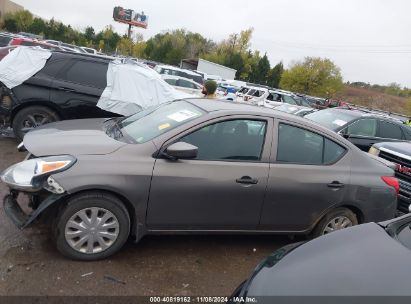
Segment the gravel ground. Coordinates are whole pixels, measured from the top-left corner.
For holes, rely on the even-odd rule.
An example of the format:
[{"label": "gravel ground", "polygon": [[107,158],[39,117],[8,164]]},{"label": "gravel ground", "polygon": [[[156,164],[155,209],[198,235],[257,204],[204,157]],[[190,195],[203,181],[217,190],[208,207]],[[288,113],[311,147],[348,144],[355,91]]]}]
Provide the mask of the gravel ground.
[{"label": "gravel ground", "polygon": [[[117,254],[109,259],[96,262],[80,262],[68,260],[60,255],[49,238],[47,228],[34,225],[22,231],[16,228],[5,215],[2,206],[0,212],[0,295],[16,295],[39,296],[72,295],[91,296],[95,295],[164,296],[182,296],[186,295],[205,296],[229,296],[232,292],[250,273],[261,260],[276,249],[290,242],[287,237],[271,236],[146,236],[138,245],[130,242]],[[23,159],[25,155],[16,151],[17,142],[10,138],[0,138],[0,171],[12,164]],[[0,183],[0,195],[1,201],[7,191],[5,185]]]}]

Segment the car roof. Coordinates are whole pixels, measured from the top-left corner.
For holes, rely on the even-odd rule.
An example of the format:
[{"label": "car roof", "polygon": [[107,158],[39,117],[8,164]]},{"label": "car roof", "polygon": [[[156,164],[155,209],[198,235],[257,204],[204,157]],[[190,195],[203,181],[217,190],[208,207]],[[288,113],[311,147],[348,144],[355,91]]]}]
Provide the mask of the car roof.
[{"label": "car roof", "polygon": [[330,108],[326,110],[333,110],[333,111],[349,113],[356,117],[368,117],[377,118],[388,121],[393,122],[400,124],[403,124],[401,120],[395,118],[383,113],[376,112],[363,110],[358,108],[337,107],[335,108]]},{"label": "car roof", "polygon": [[[215,112],[219,111],[234,115],[255,115],[275,118],[297,124],[302,127],[309,127],[317,130],[339,142],[344,138],[333,131],[315,122],[302,117],[273,109],[242,103],[237,103],[230,101],[219,99],[192,98],[181,99],[194,105],[207,112]],[[343,140],[346,146],[354,147],[351,143],[346,140]]]},{"label": "car roof", "polygon": [[55,56],[59,58],[63,58],[65,57],[69,58],[86,59],[100,59],[108,62],[117,59],[117,58],[105,55],[101,55],[88,53],[80,53],[72,51],[66,51],[54,50],[56,51],[52,51],[53,56]]}]

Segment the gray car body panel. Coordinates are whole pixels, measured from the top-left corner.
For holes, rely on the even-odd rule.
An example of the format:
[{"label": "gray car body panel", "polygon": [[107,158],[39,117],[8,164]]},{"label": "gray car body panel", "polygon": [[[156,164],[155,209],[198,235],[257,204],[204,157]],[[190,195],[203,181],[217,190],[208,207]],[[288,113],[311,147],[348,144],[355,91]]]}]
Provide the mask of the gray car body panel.
[{"label": "gray car body panel", "polygon": [[106,135],[103,129],[103,124],[106,119],[85,119],[81,120],[69,120],[57,122],[40,127],[33,132],[28,133],[24,138],[23,143],[27,150],[34,155],[39,156],[68,154],[73,155],[102,155],[110,153],[125,145],[125,143],[115,140]]},{"label": "gray car body panel", "polygon": [[[144,144],[128,144],[114,140],[102,131],[102,120],[79,120],[52,124],[29,133],[24,140],[25,147],[36,156],[70,154],[77,158],[77,162],[69,170],[52,175],[54,179],[71,195],[84,191],[103,190],[116,194],[129,204],[134,225],[132,232],[139,239],[146,233],[226,232],[269,233],[308,233],[325,213],[338,206],[348,205],[357,208],[365,220],[386,220],[394,217],[396,197],[393,189],[381,181],[380,175],[393,176],[393,171],[380,163],[368,157],[353,145],[335,133],[300,117],[273,110],[212,100],[193,99],[188,101],[207,111],[205,115],[167,132]],[[201,127],[218,121],[237,118],[266,120],[268,124],[262,158],[260,162],[179,160],[173,161],[158,157],[167,146],[177,141],[180,137]],[[345,146],[348,152],[336,164],[319,168],[315,166],[291,165],[286,169],[275,163],[278,119],[311,130]],[[324,185],[338,177],[347,185],[338,196]],[[235,183],[236,179],[247,175],[259,180],[257,185],[246,186]],[[326,178],[312,178],[323,174]],[[359,177],[353,177],[353,170]],[[297,184],[298,192],[292,186]],[[307,196],[315,193],[313,199]]]},{"label": "gray car body panel", "polygon": [[[411,269],[411,251],[389,235],[381,226],[375,223],[368,223],[332,233],[303,244],[294,250],[290,252],[272,267],[266,265],[253,274],[252,280],[248,286],[247,296],[251,297],[256,296],[411,296],[409,276]],[[385,224],[394,222],[390,221]]]}]

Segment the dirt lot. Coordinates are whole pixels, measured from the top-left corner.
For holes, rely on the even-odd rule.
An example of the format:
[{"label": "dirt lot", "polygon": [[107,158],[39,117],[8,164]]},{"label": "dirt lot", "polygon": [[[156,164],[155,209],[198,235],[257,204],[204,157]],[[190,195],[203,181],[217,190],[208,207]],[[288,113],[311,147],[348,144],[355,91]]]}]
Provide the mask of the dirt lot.
[{"label": "dirt lot", "polygon": [[[291,241],[285,237],[263,236],[147,236],[138,244],[129,242],[121,252],[110,259],[96,262],[78,262],[65,259],[57,252],[49,238],[47,229],[33,226],[21,231],[14,226],[5,215],[2,206],[0,212],[0,295],[130,295],[163,296],[186,295],[206,296],[215,295],[228,296],[249,274],[261,259],[276,249]],[[23,158],[25,155],[16,151],[16,141],[0,137],[0,171]],[[7,190],[4,185],[0,183],[0,197],[3,198]]]}]

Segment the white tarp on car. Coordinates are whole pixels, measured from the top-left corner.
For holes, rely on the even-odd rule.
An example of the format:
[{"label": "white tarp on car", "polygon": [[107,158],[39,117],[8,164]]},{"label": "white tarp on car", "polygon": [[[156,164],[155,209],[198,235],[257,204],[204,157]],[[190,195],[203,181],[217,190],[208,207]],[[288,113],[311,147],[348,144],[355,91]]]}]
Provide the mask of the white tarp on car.
[{"label": "white tarp on car", "polygon": [[97,104],[98,107],[104,110],[126,116],[134,114],[144,109],[177,99],[189,98],[194,96],[178,91],[164,81],[158,73],[145,65],[137,63],[133,61],[124,61],[116,60],[109,63],[107,74],[107,86],[103,92]]},{"label": "white tarp on car", "polygon": [[7,87],[11,89],[21,84],[45,67],[46,61],[51,57],[51,51],[38,47],[17,47],[17,48],[5,56],[0,62],[0,81]]}]

